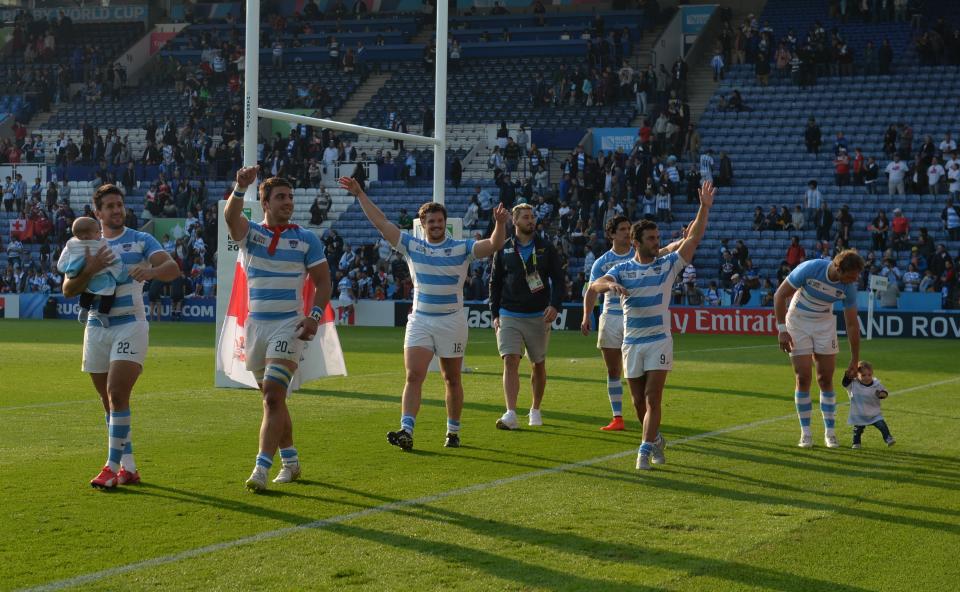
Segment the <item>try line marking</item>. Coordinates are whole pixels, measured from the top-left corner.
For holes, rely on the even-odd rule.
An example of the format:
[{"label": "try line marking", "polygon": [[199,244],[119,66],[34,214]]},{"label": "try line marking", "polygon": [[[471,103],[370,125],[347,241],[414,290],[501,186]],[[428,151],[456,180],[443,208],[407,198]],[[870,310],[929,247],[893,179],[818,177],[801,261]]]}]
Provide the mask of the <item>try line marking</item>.
[{"label": "try line marking", "polygon": [[[183,551],[60,580],[22,590],[26,592],[57,591],[149,568],[173,563],[241,546],[278,538],[312,529],[318,529],[374,515],[382,514],[409,507],[433,503],[448,498],[479,492],[544,476],[566,472],[575,469],[594,465],[636,454],[635,448],[626,451],[538,470],[412,499],[397,501],[358,511],[334,516],[295,526],[261,532],[257,534]],[[672,440],[671,446],[678,445],[795,418],[796,414],[792,413]],[[893,396],[960,381],[960,377],[956,377],[902,389],[890,394]]]}]

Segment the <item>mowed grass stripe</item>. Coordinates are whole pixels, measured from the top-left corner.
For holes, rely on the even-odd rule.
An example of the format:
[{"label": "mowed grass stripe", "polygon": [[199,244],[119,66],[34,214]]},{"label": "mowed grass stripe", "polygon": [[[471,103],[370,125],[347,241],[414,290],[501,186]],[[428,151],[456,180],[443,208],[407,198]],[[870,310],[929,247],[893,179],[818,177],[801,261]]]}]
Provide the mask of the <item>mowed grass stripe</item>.
[{"label": "mowed grass stripe", "polygon": [[[0,406],[0,412],[37,409],[82,404],[100,404],[96,397],[82,399],[77,399],[65,401],[54,401],[22,405]],[[677,350],[675,354],[684,355],[698,353],[712,353],[735,352],[746,349],[756,349],[773,348],[777,345],[754,345],[685,350]],[[402,361],[398,354],[398,366],[395,371],[358,373],[348,366],[348,377],[331,377],[321,380],[326,384],[330,381],[341,379],[351,379],[394,375],[403,374]],[[156,390],[152,391],[143,391],[139,386],[134,389],[134,400],[144,397],[150,397],[159,395],[172,396],[189,393],[194,394],[198,393],[198,389],[189,389],[173,391]],[[600,368],[603,362],[598,353],[598,357],[582,358],[570,358],[578,363],[587,362]],[[562,371],[564,364],[567,360],[557,359],[552,361],[550,372]],[[209,348],[198,347],[186,348],[177,347],[178,350],[185,350],[194,349],[212,357],[215,353]],[[159,361],[151,359],[149,353],[146,365],[147,371],[156,366]],[[487,367],[471,366],[467,374]],[[49,348],[38,348],[36,350],[49,353]],[[72,352],[73,346],[63,346],[67,350]],[[208,390],[225,390],[210,386]],[[87,383],[88,388],[92,391],[92,386]],[[77,375],[83,375],[78,369]],[[211,359],[211,369],[213,364]]]},{"label": "mowed grass stripe", "polygon": [[[40,586],[23,589],[32,592],[60,590],[90,583],[150,568],[174,563],[238,547],[284,537],[308,530],[322,529],[375,515],[400,511],[407,508],[422,506],[450,498],[468,495],[545,476],[563,473],[619,459],[636,453],[634,449],[530,472],[412,499],[388,503],[358,511],[321,519],[305,524],[262,532],[254,535],[205,546],[170,555],[150,559],[52,582]],[[795,419],[795,414],[787,414],[680,438],[672,441],[670,446],[679,446],[684,444],[763,426],[781,421]],[[900,395],[960,381],[959,377],[904,388],[890,395]]]}]

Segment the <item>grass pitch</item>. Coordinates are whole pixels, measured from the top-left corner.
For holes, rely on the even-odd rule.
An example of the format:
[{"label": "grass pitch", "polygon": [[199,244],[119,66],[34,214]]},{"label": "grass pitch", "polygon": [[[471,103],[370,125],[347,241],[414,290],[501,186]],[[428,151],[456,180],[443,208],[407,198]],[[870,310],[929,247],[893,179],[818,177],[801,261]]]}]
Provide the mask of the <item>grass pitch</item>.
[{"label": "grass pitch", "polygon": [[956,369],[960,344],[942,340],[879,340],[863,344],[863,355],[894,394],[883,407],[898,444],[889,450],[871,427],[860,451],[851,450],[845,404],[837,410],[841,450],[824,449],[816,409],[814,450],[798,450],[791,369],[771,337],[676,336],[676,362],[665,393],[663,433],[670,440],[666,465],[640,475],[633,467],[640,429],[627,403],[628,432],[599,432],[609,415],[603,367],[592,338],[556,331],[551,340],[543,427],[503,433],[493,427],[502,410],[499,362],[492,330],[471,330],[462,449],[442,449],[445,419],[440,378],[429,376],[412,454],[389,447],[383,434],[398,425],[402,370],[400,329],[341,328],[349,375],[310,383],[290,401],[305,480],[254,495],[242,489],[256,455],[261,403],[252,391],[213,389],[213,325],[153,324],[148,362],[132,399],[134,445],[144,484],[108,493],[87,486],[106,458],[103,413],[87,376],[79,372],[82,330],[78,324],[54,321],[2,321],[0,330],[0,589],[215,590],[511,590],[690,591],[761,590],[811,592],[956,590],[960,579],[960,378]]}]

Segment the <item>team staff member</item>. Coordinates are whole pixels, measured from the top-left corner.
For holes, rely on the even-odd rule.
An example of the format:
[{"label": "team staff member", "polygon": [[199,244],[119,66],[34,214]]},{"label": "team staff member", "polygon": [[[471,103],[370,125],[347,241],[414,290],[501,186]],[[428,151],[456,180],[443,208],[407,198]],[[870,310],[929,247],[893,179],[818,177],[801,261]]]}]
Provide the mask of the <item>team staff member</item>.
[{"label": "team staff member", "polygon": [[561,306],[565,285],[563,271],[558,253],[551,242],[535,234],[536,218],[532,205],[520,204],[513,208],[512,215],[516,233],[494,257],[490,282],[490,304],[499,352],[504,362],[503,383],[506,411],[496,424],[499,429],[512,430],[519,427],[516,409],[519,387],[519,365],[525,349],[532,366],[532,403],[528,420],[530,427],[543,425],[540,409],[546,383],[545,361],[551,326]]}]

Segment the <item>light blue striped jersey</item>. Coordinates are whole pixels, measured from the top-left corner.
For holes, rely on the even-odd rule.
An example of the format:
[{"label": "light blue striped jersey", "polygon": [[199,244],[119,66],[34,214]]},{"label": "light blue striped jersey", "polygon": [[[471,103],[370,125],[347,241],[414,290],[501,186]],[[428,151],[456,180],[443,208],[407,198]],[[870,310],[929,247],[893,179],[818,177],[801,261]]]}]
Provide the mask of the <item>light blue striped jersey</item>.
[{"label": "light blue striped jersey", "polygon": [[[591,283],[606,275],[609,270],[616,265],[623,262],[634,258],[635,252],[631,246],[627,254],[621,255],[618,254],[612,249],[608,251],[596,259],[591,269],[590,278]],[[620,296],[609,292],[604,295],[604,300],[602,314],[609,314],[619,316],[623,314]]]},{"label": "light blue striped jersey", "polygon": [[643,264],[634,259],[623,262],[610,269],[606,274],[628,290],[629,295],[623,301],[624,327],[624,345],[640,345],[664,340],[670,337],[669,303],[674,280],[687,264],[677,251],[654,259],[651,263]]},{"label": "light blue striped jersey", "polygon": [[430,316],[445,315],[461,311],[463,306],[463,285],[469,265],[475,258],[473,251],[476,241],[471,239],[459,240],[448,238],[440,244],[433,244],[423,239],[417,238],[406,232],[402,232],[398,244],[393,247],[406,258],[414,286],[413,309],[415,313]]},{"label": "light blue striped jersey", "polygon": [[281,320],[303,315],[303,289],[307,270],[326,261],[324,246],[313,232],[295,226],[282,230],[273,256],[267,252],[274,233],[264,227],[264,223],[257,223],[250,221],[248,234],[240,242],[241,255],[247,277],[250,317],[255,320]]},{"label": "light blue striped jersey", "polygon": [[873,382],[869,385],[865,385],[855,378],[845,387],[850,397],[850,406],[848,420],[848,425],[856,425],[867,426],[884,419],[882,414],[880,400],[876,393],[887,390],[877,377],[873,377]]},{"label": "light blue striped jersey", "polygon": [[[133,279],[128,273],[131,268],[139,264],[149,265],[149,259],[154,253],[163,252],[162,246],[152,235],[129,228],[125,228],[123,233],[117,238],[107,239],[107,243],[123,264],[123,272],[117,282],[114,303],[108,316],[111,327],[133,322],[146,320],[143,298],[143,283]],[[96,315],[91,315],[89,322],[97,325]]]},{"label": "light blue striped jersey", "polygon": [[789,305],[788,314],[802,320],[823,320],[832,316],[834,302],[842,301],[845,308],[856,307],[857,287],[855,283],[847,284],[832,281],[827,278],[827,272],[831,260],[820,259],[806,261],[800,264],[787,276],[786,281],[797,290]]}]

